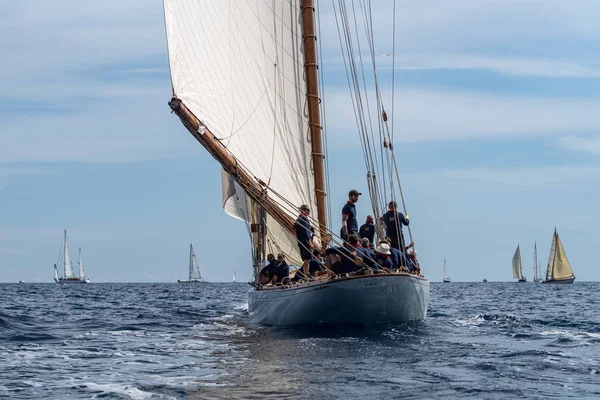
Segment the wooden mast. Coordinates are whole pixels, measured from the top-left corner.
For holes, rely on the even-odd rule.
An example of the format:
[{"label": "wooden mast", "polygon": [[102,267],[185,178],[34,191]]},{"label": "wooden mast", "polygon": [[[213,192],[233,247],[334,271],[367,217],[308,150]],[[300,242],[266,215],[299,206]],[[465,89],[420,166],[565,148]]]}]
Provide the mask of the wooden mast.
[{"label": "wooden mast", "polygon": [[250,198],[262,206],[269,215],[270,215],[289,232],[295,235],[294,222],[273,199],[268,196],[266,186],[264,183],[253,177],[245,170],[240,167],[236,159],[230,154],[226,148],[198,119],[183,103],[179,98],[173,97],[169,103],[170,108],[180,119],[184,125],[190,132],[207,150],[237,182],[246,192]]},{"label": "wooden mast", "polygon": [[329,240],[329,236],[327,232],[327,219],[325,183],[325,177],[323,161],[324,157],[322,143],[319,90],[318,81],[318,75],[317,52],[315,26],[315,15],[314,0],[302,0],[301,3],[303,38],[307,89],[307,94],[309,122],[311,137],[311,146],[314,175],[315,191],[318,217],[321,239],[325,248]]}]

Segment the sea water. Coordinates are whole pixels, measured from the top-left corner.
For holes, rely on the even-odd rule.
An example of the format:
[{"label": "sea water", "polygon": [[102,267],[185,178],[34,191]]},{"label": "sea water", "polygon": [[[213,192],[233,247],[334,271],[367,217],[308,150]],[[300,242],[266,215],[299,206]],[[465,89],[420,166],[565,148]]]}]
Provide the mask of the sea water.
[{"label": "sea water", "polygon": [[218,283],[194,284],[101,284],[62,286],[54,284],[0,284],[0,399],[165,399],[262,398],[358,399],[373,398],[450,399],[454,398],[493,399],[600,398],[600,283],[552,286],[533,283],[489,283],[432,283],[428,318],[422,322],[376,326],[252,327],[247,322],[246,284]]}]

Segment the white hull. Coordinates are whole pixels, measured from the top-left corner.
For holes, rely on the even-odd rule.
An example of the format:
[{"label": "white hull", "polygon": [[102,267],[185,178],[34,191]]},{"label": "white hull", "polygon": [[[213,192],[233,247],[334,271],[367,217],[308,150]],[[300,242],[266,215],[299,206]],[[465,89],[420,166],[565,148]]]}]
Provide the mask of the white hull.
[{"label": "white hull", "polygon": [[69,279],[59,278],[58,283],[62,285],[69,284],[67,285],[76,284],[86,284],[90,282],[91,281],[87,278],[80,279],[82,278]]},{"label": "white hull", "polygon": [[443,278],[443,282],[446,283],[450,283],[451,281],[449,277],[445,278]]},{"label": "white hull", "polygon": [[356,323],[360,324],[386,322],[399,322],[425,319],[429,298],[429,280],[407,274],[391,274],[389,275],[372,275],[344,278],[338,280],[296,285],[289,289],[268,288],[258,291],[253,289],[248,293],[250,324],[273,325],[277,326],[322,323]]}]

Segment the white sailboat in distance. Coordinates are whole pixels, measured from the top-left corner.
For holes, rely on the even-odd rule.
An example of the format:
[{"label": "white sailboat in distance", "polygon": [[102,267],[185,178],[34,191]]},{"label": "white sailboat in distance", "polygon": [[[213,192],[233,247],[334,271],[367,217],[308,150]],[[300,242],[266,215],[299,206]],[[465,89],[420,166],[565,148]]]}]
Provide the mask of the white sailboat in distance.
[{"label": "white sailboat in distance", "polygon": [[233,271],[233,277],[232,282],[235,283],[236,281],[236,277],[235,268]]},{"label": "white sailboat in distance", "polygon": [[203,282],[200,272],[198,263],[193,245],[190,242],[189,259],[189,280],[178,280],[178,283],[199,283]]},{"label": "white sailboat in distance", "polygon": [[540,282],[544,280],[541,277],[541,270],[537,255],[537,244],[535,241],[534,244],[533,265],[534,271],[534,282]]},{"label": "white sailboat in distance", "polygon": [[[54,266],[54,281],[62,285],[67,284],[85,284],[90,282],[89,278],[86,277],[84,272],[81,252],[81,248],[79,248],[79,276],[76,276],[73,269],[68,242],[67,231],[64,229],[64,236],[62,245],[59,254],[57,263]],[[62,263],[64,267],[64,275],[59,278],[58,271],[58,266]]]},{"label": "white sailboat in distance", "polygon": [[450,283],[451,281],[450,277],[447,275],[446,264],[446,258],[444,258],[443,271],[443,282],[446,283]]},{"label": "white sailboat in distance", "polygon": [[548,284],[571,284],[575,281],[575,276],[568,260],[561,241],[555,228],[552,242],[546,274],[546,279],[541,283]]},{"label": "white sailboat in distance", "polygon": [[513,277],[518,279],[518,282],[527,282],[527,280],[522,271],[522,264],[520,251],[520,247],[519,244],[513,256],[512,261],[512,265]]},{"label": "white sailboat in distance", "polygon": [[[317,55],[321,39],[317,32],[319,12],[314,0],[238,0],[231,2],[220,0],[189,1],[163,0],[172,90],[170,108],[194,137],[222,167],[222,202],[225,212],[247,224],[252,248],[253,286],[248,293],[248,316],[251,324],[284,325],[323,323],[369,323],[420,320],[425,318],[429,299],[429,280],[421,276],[419,267],[412,274],[403,269],[386,271],[375,268],[371,260],[344,254],[345,260],[355,264],[348,273],[335,273],[338,261],[323,263],[327,273],[313,280],[260,285],[258,276],[268,253],[282,254],[289,265],[303,265],[294,223],[303,204],[313,213],[308,218],[314,230],[313,245],[325,251],[331,247],[345,249],[343,240],[328,225],[327,193],[329,168],[345,168],[343,164],[324,163],[328,155],[321,115],[326,102],[319,95],[321,67]],[[366,87],[353,81],[362,75],[355,69],[362,63],[356,58],[365,53],[348,48],[355,39],[340,36],[343,53],[349,56],[347,77],[353,104],[361,103],[369,95],[377,102],[379,123],[368,124],[371,116],[364,107],[355,108],[358,138],[352,139],[364,149],[366,186],[371,192],[366,201],[362,200],[360,211],[383,215],[390,200],[403,199],[398,205],[407,214],[399,178],[399,169],[390,132],[394,109],[385,111],[384,97],[378,84]],[[365,19],[365,26],[360,28],[351,24],[345,32],[330,30],[330,35],[361,35],[368,44],[374,29],[369,19]],[[342,21],[363,20],[358,8],[345,7],[341,2],[335,8]],[[376,51],[370,51],[369,72],[374,82],[378,78]],[[367,16],[372,12],[370,2],[362,5]],[[381,194],[388,185],[394,189],[383,199]],[[379,229],[378,238],[383,240],[383,230]],[[414,243],[409,225],[408,234]],[[239,242],[230,246],[245,246]]]}]

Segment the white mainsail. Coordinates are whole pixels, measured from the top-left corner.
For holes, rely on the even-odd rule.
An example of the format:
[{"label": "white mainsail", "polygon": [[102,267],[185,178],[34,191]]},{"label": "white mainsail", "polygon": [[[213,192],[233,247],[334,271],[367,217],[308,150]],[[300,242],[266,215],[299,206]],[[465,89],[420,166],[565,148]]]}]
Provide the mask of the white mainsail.
[{"label": "white mainsail", "polygon": [[558,280],[572,278],[574,274],[571,268],[565,252],[558,234],[555,229],[547,271],[547,280],[553,279]]},{"label": "white mainsail", "polygon": [[192,281],[200,281],[202,278],[199,270],[199,266],[194,249],[191,243],[190,244],[190,250],[189,271],[189,280]]},{"label": "white mainsail", "polygon": [[81,248],[79,248],[79,275],[82,280],[85,276],[84,269],[83,265],[81,252]]},{"label": "white mainsail", "polygon": [[533,259],[534,277],[534,282],[538,280],[537,260],[537,244],[538,243],[534,242],[534,250]]},{"label": "white mainsail", "polygon": [[233,280],[232,280],[235,284],[236,280],[236,277],[235,270],[233,270]]},{"label": "white mainsail", "polygon": [[[239,0],[232,2],[217,0],[196,1],[188,0],[165,0],[164,4],[170,67],[174,94],[183,101],[190,110],[221,142],[237,160],[252,176],[266,183],[271,190],[270,196],[281,202],[277,196],[287,200],[290,205],[285,211],[292,219],[297,217],[294,207],[305,204],[316,211],[316,202],[311,158],[302,36],[300,0]],[[296,239],[271,218],[266,217],[267,237],[274,251],[280,251],[292,256],[298,252]],[[224,206],[227,212],[248,222],[247,201],[243,200],[232,209],[229,205],[230,181],[224,176]]]},{"label": "white mainsail", "polygon": [[519,279],[521,278],[522,274],[522,268],[520,251],[520,247],[519,244],[513,256],[512,261],[512,265],[513,277]]},{"label": "white mainsail", "polygon": [[546,280],[548,280],[552,279],[552,273],[554,262],[555,255],[556,251],[556,238],[557,234],[556,230],[555,230],[552,241],[549,257],[547,268],[546,276]]},{"label": "white mainsail", "polygon": [[64,234],[64,277],[66,278],[70,278],[74,276],[74,274],[68,243],[67,233],[65,229]]}]

